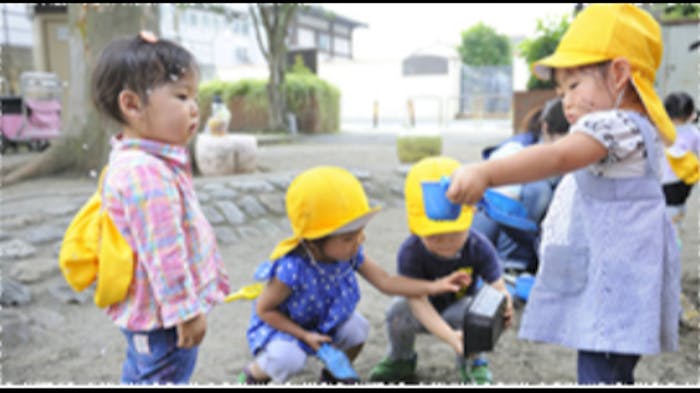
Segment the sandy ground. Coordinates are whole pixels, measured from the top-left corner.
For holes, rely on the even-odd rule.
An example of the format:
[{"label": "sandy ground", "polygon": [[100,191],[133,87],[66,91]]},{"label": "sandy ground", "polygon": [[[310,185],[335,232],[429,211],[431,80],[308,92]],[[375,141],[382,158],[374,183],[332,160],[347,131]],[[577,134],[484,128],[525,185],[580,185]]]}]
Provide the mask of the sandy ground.
[{"label": "sandy ground", "polygon": [[[118,384],[124,353],[124,339],[119,331],[102,312],[89,301],[81,305],[61,303],[49,294],[49,286],[62,278],[58,275],[33,286],[34,301],[17,311],[15,317],[34,321],[28,339],[18,342],[2,341],[2,384]],[[376,180],[395,179],[399,165],[392,137],[377,138],[370,144],[350,139],[339,145],[320,139],[301,144],[266,146],[260,148],[258,162],[264,171],[274,172],[323,164],[334,164],[370,171]],[[504,333],[488,357],[496,384],[514,385],[567,384],[575,383],[575,351],[566,348],[517,340],[517,330],[522,310],[516,309],[515,325]],[[251,359],[245,340],[245,332],[251,309],[250,301],[240,301],[217,306],[209,316],[207,335],[201,347],[197,365],[192,380],[192,384],[217,385],[233,383],[236,375]],[[639,384],[696,385],[700,380],[699,331],[681,327],[679,352],[643,357],[636,370],[636,378]],[[382,211],[367,227],[366,252],[390,272],[395,272],[395,252],[407,233],[403,205],[398,201],[386,205]],[[355,363],[356,370],[365,379],[373,366],[383,358],[386,350],[386,335],[383,324],[384,310],[391,300],[360,278],[362,296],[358,310],[371,322],[370,338]],[[418,356],[418,375],[421,384],[453,384],[459,381],[452,350],[432,335],[420,335],[415,343]],[[233,288],[249,282],[256,265],[265,259],[275,243],[287,234],[283,234],[240,243],[221,248]],[[690,201],[683,239],[683,291],[697,304],[699,280],[699,240],[698,233],[700,192],[696,190]],[[502,139],[503,133],[478,139],[463,137],[445,141],[443,153],[464,161],[478,159],[478,151],[488,143]],[[316,383],[321,363],[310,357],[305,371],[291,379],[290,384]],[[44,179],[6,188],[8,194],[19,190],[72,184],[70,179]]]}]

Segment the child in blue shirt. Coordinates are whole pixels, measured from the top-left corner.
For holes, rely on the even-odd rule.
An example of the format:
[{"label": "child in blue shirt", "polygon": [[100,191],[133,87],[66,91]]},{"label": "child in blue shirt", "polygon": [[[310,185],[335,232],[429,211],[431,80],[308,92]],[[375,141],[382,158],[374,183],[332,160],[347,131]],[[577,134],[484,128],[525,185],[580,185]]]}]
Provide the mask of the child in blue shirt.
[{"label": "child in blue shirt", "polygon": [[[412,233],[402,244],[398,253],[398,274],[419,279],[435,280],[458,271],[468,272],[471,277],[478,277],[506,295],[507,305],[504,315],[506,327],[511,323],[512,303],[501,274],[501,267],[495,248],[486,237],[470,229],[473,214],[472,207],[463,207],[460,215],[455,221],[439,221],[428,218],[425,212],[421,187],[421,181],[435,181],[452,173],[460,165],[456,160],[445,157],[428,157],[418,162],[410,169],[405,181],[405,192],[408,226]],[[370,381],[403,382],[414,379],[417,360],[414,344],[416,333],[431,333],[450,345],[457,356],[463,383],[489,384],[492,380],[485,358],[476,354],[463,354],[463,334],[470,334],[461,330],[465,308],[476,292],[476,278],[470,285],[457,293],[445,293],[437,295],[395,298],[386,313],[386,327],[389,340],[388,355],[370,372]],[[465,357],[471,358],[472,364],[468,370],[465,364]]]},{"label": "child in blue shirt", "polygon": [[[351,173],[341,168],[322,165],[303,172],[292,181],[286,193],[286,209],[295,235],[279,243],[257,274],[268,281],[254,305],[254,309],[247,332],[248,343],[255,360],[249,364],[239,376],[239,382],[249,384],[269,382],[281,383],[303,370],[308,355],[317,355],[322,343],[329,343],[344,351],[350,362],[359,354],[368,335],[369,325],[366,319],[355,310],[360,299],[357,272],[383,293],[415,296],[457,291],[469,283],[469,276],[461,271],[432,281],[413,279],[397,275],[391,276],[363,252],[364,227],[379,208],[370,208],[361,184]],[[324,367],[320,382],[338,383],[355,382],[336,378]]]}]

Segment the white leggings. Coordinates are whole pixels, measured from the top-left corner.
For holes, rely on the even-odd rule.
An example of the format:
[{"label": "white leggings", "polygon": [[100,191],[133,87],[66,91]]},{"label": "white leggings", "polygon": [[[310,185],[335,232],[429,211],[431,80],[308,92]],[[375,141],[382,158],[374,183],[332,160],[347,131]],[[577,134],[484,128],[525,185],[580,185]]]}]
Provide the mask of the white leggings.
[{"label": "white leggings", "polygon": [[[255,360],[259,367],[276,383],[285,383],[291,376],[301,372],[304,368],[306,363],[307,353],[298,345],[297,340],[292,341],[283,339],[272,339],[258,354]],[[354,347],[365,342],[368,336],[369,328],[368,321],[361,315],[355,311],[348,320],[339,327],[333,337],[333,345],[338,348],[344,350]]]}]

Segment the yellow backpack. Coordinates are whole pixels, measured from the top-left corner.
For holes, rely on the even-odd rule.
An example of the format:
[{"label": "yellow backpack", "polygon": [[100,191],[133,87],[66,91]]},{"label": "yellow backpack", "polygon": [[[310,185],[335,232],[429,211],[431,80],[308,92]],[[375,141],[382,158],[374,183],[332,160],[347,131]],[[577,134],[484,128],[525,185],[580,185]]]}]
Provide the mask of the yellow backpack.
[{"label": "yellow backpack", "polygon": [[700,162],[693,152],[689,151],[686,152],[682,155],[674,155],[668,150],[666,150],[665,154],[674,173],[687,185],[692,185],[698,182],[700,178]]},{"label": "yellow backpack", "polygon": [[118,230],[105,210],[101,208],[101,193],[103,178],[107,168],[106,166],[101,173],[97,190],[82,207],[73,219],[65,232],[59,255],[59,265],[63,275],[68,283],[75,291],[80,292],[96,281],[94,301],[97,306],[102,308],[121,301],[125,298],[133,276],[134,262],[134,254],[132,249]]}]

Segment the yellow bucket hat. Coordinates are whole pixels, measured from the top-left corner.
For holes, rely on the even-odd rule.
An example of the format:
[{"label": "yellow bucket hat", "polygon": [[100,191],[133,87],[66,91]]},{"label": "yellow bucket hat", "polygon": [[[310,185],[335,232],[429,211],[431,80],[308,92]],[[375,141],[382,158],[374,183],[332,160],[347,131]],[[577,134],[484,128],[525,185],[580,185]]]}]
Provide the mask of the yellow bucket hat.
[{"label": "yellow bucket hat", "polygon": [[442,176],[449,176],[460,166],[459,162],[451,158],[442,156],[424,158],[413,165],[406,176],[404,189],[406,208],[409,230],[419,236],[424,236],[466,230],[471,226],[473,215],[473,206],[463,205],[461,212],[456,220],[431,220],[425,212],[421,182],[426,181],[439,181]]},{"label": "yellow bucket hat", "polygon": [[632,69],[632,82],[652,121],[667,144],[672,144],[675,139],[675,128],[653,86],[655,75],[661,61],[663,46],[660,26],[649,13],[631,4],[592,4],[579,13],[567,30],[553,54],[538,61],[533,64],[533,72],[539,79],[550,80],[552,68],[565,68],[583,66],[622,57],[629,61]]},{"label": "yellow bucket hat", "polygon": [[278,243],[270,256],[271,261],[277,259],[285,255],[298,246],[303,239],[317,239],[325,236],[345,233],[357,230],[366,225],[381,207],[370,208],[367,197],[361,184],[349,171],[338,167],[328,166],[318,166],[305,171],[300,174],[292,181],[287,190],[285,200],[287,213],[293,232],[293,236]]}]

